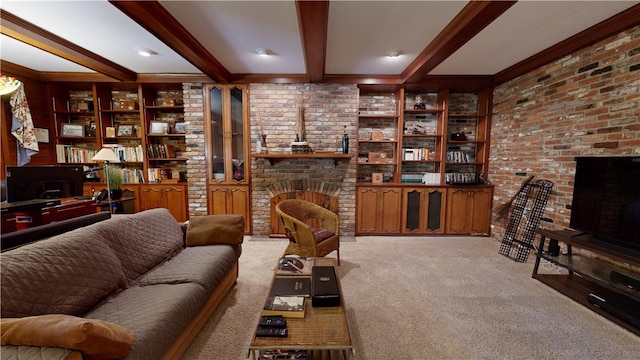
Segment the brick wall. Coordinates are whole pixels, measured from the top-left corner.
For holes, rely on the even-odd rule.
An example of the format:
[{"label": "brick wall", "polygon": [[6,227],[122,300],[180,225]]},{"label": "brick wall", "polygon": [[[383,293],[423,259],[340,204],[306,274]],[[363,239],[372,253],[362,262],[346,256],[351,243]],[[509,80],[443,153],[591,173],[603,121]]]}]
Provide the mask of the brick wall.
[{"label": "brick wall", "polygon": [[191,216],[207,214],[206,170],[205,151],[204,112],[204,106],[203,85],[198,83],[183,83],[183,90],[186,151],[182,155],[187,158],[188,202],[188,211]]},{"label": "brick wall", "polygon": [[[358,88],[354,85],[322,84],[252,84],[249,91],[251,152],[256,153],[256,145],[260,138],[260,127],[266,136],[267,152],[272,153],[290,153],[290,143],[296,138],[298,105],[302,104],[305,110],[306,140],[315,151],[337,152],[341,150],[341,140],[345,128],[351,139],[351,152],[355,145],[355,128],[358,105]],[[251,159],[252,209],[253,235],[268,235],[270,230],[269,196],[266,191],[267,187],[280,181],[295,179],[311,179],[341,184],[342,189],[339,195],[339,214],[341,218],[341,233],[347,236],[355,234],[355,160],[335,162],[331,159],[287,159],[273,163],[263,159]],[[206,170],[205,153],[203,84],[185,83],[183,89],[185,111],[186,149],[184,156],[188,158],[187,165],[189,212],[191,216],[207,214]]]},{"label": "brick wall", "polygon": [[[341,151],[343,133],[345,128],[350,138],[350,151],[354,152],[357,113],[358,107],[358,90],[356,85],[326,84],[250,84],[251,150],[254,154],[256,150],[256,145],[260,138],[260,126],[266,137],[268,153],[290,153],[290,143],[296,139],[298,106],[303,104],[306,140],[314,151],[324,151],[334,153]],[[339,195],[339,214],[341,221],[341,234],[348,236],[355,234],[355,158],[350,161],[340,161],[336,162],[332,159],[287,159],[271,163],[264,159],[253,159],[251,166],[253,234],[258,235],[268,235],[270,230],[270,198],[266,191],[266,187],[279,182],[294,179],[311,179],[340,184],[342,189]]]},{"label": "brick wall", "polygon": [[[518,189],[525,176],[516,176],[520,172],[554,182],[554,189],[547,205],[544,216],[552,220],[552,224],[542,222],[543,226],[550,228],[568,227],[570,211],[567,207],[571,202],[575,169],[574,156],[595,155],[640,154],[640,27],[636,27],[585,49],[565,57],[497,87],[494,91],[494,110],[491,134],[491,152],[489,168],[489,178],[495,185],[494,206],[505,203]],[[493,223],[493,234],[499,237],[504,233],[504,224]]]}]

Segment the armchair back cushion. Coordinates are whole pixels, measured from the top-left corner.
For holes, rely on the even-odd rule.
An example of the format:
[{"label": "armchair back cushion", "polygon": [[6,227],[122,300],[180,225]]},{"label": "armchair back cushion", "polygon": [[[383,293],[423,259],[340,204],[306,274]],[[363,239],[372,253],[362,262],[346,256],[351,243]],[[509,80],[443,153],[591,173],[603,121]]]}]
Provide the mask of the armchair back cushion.
[{"label": "armchair back cushion", "polygon": [[276,211],[283,223],[286,234],[290,241],[289,245],[285,251],[285,254],[294,254],[306,257],[324,256],[335,250],[338,255],[338,264],[339,262],[339,220],[337,214],[321,206],[305,200],[295,199],[290,199],[279,202],[276,206]]}]

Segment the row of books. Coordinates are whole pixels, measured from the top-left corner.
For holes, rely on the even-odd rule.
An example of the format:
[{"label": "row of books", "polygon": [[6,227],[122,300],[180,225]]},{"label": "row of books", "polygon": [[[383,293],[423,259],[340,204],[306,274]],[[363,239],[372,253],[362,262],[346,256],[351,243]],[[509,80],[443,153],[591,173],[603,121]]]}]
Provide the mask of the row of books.
[{"label": "row of books", "polygon": [[446,160],[447,162],[456,163],[470,163],[475,161],[474,155],[470,153],[462,151],[456,150],[451,150],[446,152]]},{"label": "row of books", "polygon": [[131,168],[124,168],[122,169],[123,179],[123,183],[134,184],[140,183],[144,183],[145,181],[144,180],[143,173],[141,169]]},{"label": "row of books", "polygon": [[173,145],[165,144],[147,144],[147,154],[149,158],[175,158],[175,149]]},{"label": "row of books", "polygon": [[56,145],[56,157],[58,163],[90,163],[92,158],[97,152],[97,150],[90,148],[85,148],[76,146],[66,145],[60,145]]},{"label": "row of books", "polygon": [[171,169],[165,168],[149,168],[148,171],[148,181],[151,183],[160,182],[164,179],[168,179],[172,178]]},{"label": "row of books", "polygon": [[133,146],[133,147],[118,145],[108,145],[104,144],[105,147],[110,146],[116,155],[121,161],[126,162],[140,162],[144,161],[144,155],[142,145]]},{"label": "row of books", "polygon": [[440,173],[431,173],[427,172],[425,173],[416,174],[414,173],[401,173],[401,183],[421,183],[427,185],[440,185]]},{"label": "row of books", "polygon": [[311,270],[314,264],[314,258],[306,258],[293,255],[288,255],[281,258],[276,269],[276,275],[273,281],[270,292],[265,302],[262,312],[262,316],[269,316],[278,315],[291,318],[304,318],[305,312],[306,299],[310,297],[311,293]]},{"label": "row of books", "polygon": [[430,149],[428,148],[403,148],[402,151],[403,160],[427,160],[429,159]]}]

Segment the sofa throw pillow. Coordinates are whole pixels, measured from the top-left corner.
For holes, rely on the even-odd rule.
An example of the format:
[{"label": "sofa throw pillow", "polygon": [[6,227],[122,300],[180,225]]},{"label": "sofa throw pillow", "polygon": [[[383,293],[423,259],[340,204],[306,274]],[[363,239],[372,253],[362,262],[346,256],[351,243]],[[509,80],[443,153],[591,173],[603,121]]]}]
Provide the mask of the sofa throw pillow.
[{"label": "sofa throw pillow", "polygon": [[118,359],[126,356],[135,340],[135,336],[119,325],[96,319],[88,319],[62,314],[45,315],[17,318],[0,318],[0,333],[1,345],[21,345],[61,347],[81,351],[90,359],[95,360]]},{"label": "sofa throw pillow", "polygon": [[210,215],[191,217],[188,223],[185,242],[187,246],[193,246],[217,244],[239,245],[243,243],[244,229],[244,217],[241,215],[227,214],[219,214],[215,215]]}]

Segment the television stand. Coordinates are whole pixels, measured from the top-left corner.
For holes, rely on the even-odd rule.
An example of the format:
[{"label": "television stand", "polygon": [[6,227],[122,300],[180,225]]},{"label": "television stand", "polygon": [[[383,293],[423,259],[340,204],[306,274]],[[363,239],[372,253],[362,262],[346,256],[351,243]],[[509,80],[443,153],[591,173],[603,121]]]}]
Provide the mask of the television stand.
[{"label": "television stand", "polygon": [[[600,247],[590,242],[588,237],[572,230],[555,230],[539,229],[535,231],[540,237],[532,277],[536,279],[632,332],[640,336],[637,308],[640,303],[640,290],[634,286],[640,282],[640,260],[636,257],[611,249]],[[568,274],[539,274],[540,263],[542,259],[568,270]],[[567,249],[566,253],[554,257],[544,250],[547,240],[566,244]]]}]

